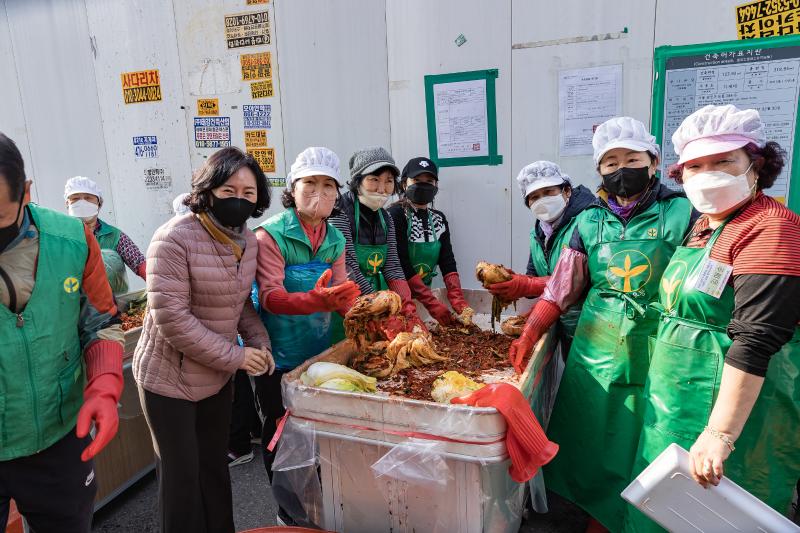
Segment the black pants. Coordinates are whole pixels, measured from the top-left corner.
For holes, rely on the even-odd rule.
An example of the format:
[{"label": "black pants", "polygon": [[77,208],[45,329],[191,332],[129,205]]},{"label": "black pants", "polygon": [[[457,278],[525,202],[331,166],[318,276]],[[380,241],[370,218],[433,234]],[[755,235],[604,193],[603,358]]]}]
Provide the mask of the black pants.
[{"label": "black pants", "polygon": [[234,388],[228,449],[236,455],[243,455],[248,453],[252,450],[251,435],[261,435],[261,421],[256,409],[255,398],[248,374],[243,370],[237,370],[234,379]]},{"label": "black pants", "polygon": [[265,374],[255,378],[256,386],[256,393],[262,413],[264,417],[261,444],[265,467],[271,484],[273,476],[272,467],[276,454],[266,449],[275,434],[278,420],[284,415],[285,411],[282,400],[281,385],[281,379],[285,372],[276,369],[272,375]]},{"label": "black pants", "polygon": [[157,473],[159,489],[159,518],[161,533],[232,533],[234,529],[231,486],[226,454],[233,388],[229,381],[217,394],[197,402],[165,397],[139,388],[140,399],[152,437],[157,460]]},{"label": "black pants", "polygon": [[91,442],[90,437],[78,439],[73,428],[60,440],[48,448],[34,455],[0,462],[0,522],[4,530],[8,520],[10,499],[14,499],[18,509],[35,533],[86,533],[90,531],[97,485],[95,478],[93,461],[83,462],[79,456]]}]

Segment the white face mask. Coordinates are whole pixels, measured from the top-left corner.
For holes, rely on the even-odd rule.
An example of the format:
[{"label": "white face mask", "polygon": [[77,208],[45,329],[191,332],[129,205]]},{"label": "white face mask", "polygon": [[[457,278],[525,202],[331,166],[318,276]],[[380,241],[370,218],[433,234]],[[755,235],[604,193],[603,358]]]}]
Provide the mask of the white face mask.
[{"label": "white face mask", "polygon": [[536,218],[541,221],[549,223],[555,220],[562,215],[566,207],[567,202],[561,193],[553,196],[545,196],[533,202],[530,206],[530,208]]},{"label": "white face mask", "polygon": [[91,219],[98,215],[99,210],[99,206],[86,200],[80,199],[68,205],[68,215],[86,220]]},{"label": "white face mask", "polygon": [[360,203],[373,210],[376,211],[385,205],[390,195],[374,192],[366,192],[361,188],[358,195]]},{"label": "white face mask", "polygon": [[752,163],[744,173],[736,176],[720,171],[701,172],[691,177],[684,185],[684,191],[691,203],[699,212],[709,214],[717,214],[722,213],[734,207],[750,197],[755,187],[748,184],[747,174],[752,167]]}]

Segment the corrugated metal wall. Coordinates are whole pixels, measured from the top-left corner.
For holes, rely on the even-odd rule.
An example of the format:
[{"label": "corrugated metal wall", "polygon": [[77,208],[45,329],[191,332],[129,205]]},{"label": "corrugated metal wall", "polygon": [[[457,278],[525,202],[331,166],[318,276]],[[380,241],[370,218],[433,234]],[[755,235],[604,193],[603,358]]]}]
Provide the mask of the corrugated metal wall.
[{"label": "corrugated metal wall", "polygon": [[[117,224],[145,249],[154,230],[169,217],[167,199],[188,189],[191,174],[214,149],[195,147],[194,128],[198,98],[219,98],[219,117],[230,117],[231,143],[244,148],[243,105],[271,105],[271,124],[266,141],[275,151],[275,177],[283,176],[297,153],[307,145],[328,145],[340,154],[344,176],[350,154],[361,146],[387,145],[402,166],[409,157],[428,154],[423,76],[488,68],[498,69],[497,90],[498,147],[502,165],[443,168],[436,206],[448,215],[464,284],[475,287],[472,269],[478,259],[503,262],[524,271],[531,215],[521,202],[514,178],[521,167],[537,159],[555,159],[579,183],[594,186],[599,182],[589,156],[558,157],[558,74],[559,70],[621,63],[623,72],[623,112],[649,122],[653,46],[736,39],[734,8],[741,0],[620,0],[542,2],[470,0],[274,0],[256,6],[241,0],[0,0],[0,129],[19,142],[35,185],[35,197],[46,206],[63,209],[63,182],[76,173],[94,177],[108,192],[102,215]],[[225,15],[268,11],[271,43],[228,50],[225,39]],[[273,97],[253,99],[240,70],[239,54],[264,51],[272,53]],[[161,102],[124,104],[120,74],[158,68],[162,93]],[[159,157],[148,159],[134,157],[135,136],[157,136]],[[153,168],[170,178],[168,188],[145,187],[145,174]],[[622,34],[589,42],[574,42],[589,35]],[[454,41],[460,33],[468,40],[460,47]],[[281,209],[276,200],[271,212]]]}]

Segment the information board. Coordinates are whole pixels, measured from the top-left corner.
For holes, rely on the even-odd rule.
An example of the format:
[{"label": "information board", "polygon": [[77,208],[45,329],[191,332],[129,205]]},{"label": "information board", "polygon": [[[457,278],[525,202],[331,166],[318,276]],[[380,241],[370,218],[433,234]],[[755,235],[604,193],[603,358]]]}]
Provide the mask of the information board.
[{"label": "information board", "polygon": [[779,143],[787,152],[786,166],[772,187],[764,192],[788,204],[795,211],[800,210],[800,179],[791,176],[798,176],[800,161],[795,152],[798,146],[798,101],[800,97],[800,36],[781,37],[735,41],[676,47],[667,46],[656,48],[654,56],[655,75],[652,120],[652,129],[662,148],[661,176],[666,184],[674,189],[681,186],[667,177],[667,168],[677,162],[671,136],[685,117],[705,105],[733,104],[742,109],[752,108],[758,110],[765,124],[767,139]]},{"label": "information board", "polygon": [[502,164],[502,156],[497,153],[497,137],[495,87],[498,70],[489,70],[425,76],[426,109],[430,157],[440,166],[497,165]]}]

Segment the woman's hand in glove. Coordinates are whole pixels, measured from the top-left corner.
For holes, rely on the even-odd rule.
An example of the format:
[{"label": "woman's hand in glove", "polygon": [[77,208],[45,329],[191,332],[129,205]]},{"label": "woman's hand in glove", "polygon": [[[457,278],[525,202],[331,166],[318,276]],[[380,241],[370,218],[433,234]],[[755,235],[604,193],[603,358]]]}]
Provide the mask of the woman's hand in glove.
[{"label": "woman's hand in glove", "polygon": [[489,286],[488,290],[491,294],[500,298],[506,301],[514,301],[526,297],[532,298],[540,296],[543,292],[550,277],[537,277],[518,274],[513,274],[512,279],[506,282],[497,283]]}]

